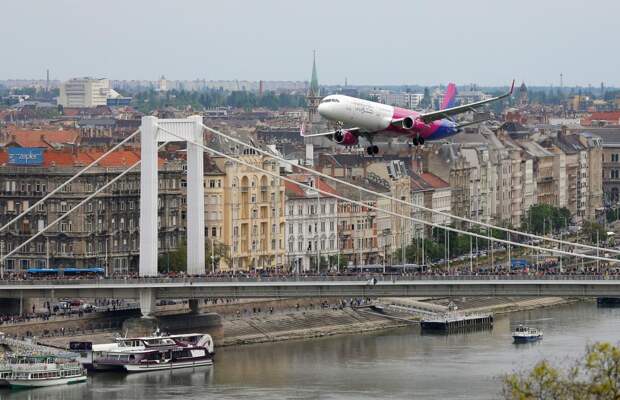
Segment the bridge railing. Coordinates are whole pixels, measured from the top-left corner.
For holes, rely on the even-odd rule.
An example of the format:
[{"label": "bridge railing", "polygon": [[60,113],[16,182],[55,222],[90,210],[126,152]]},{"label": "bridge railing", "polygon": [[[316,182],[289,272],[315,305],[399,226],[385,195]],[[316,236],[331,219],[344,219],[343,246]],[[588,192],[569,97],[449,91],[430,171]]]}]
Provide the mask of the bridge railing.
[{"label": "bridge railing", "polygon": [[244,276],[226,277],[199,276],[195,277],[145,277],[127,278],[61,279],[36,279],[0,280],[0,289],[4,286],[36,286],[45,285],[60,286],[83,285],[111,285],[115,286],[153,284],[175,284],[184,286],[196,283],[246,283],[250,284],[257,283],[283,283],[306,282],[364,282],[369,284],[384,282],[423,281],[435,281],[439,282],[452,281],[569,281],[599,281],[620,280],[620,275],[543,275],[539,276],[533,275],[374,275],[370,275],[308,276],[293,276],[253,277]]}]

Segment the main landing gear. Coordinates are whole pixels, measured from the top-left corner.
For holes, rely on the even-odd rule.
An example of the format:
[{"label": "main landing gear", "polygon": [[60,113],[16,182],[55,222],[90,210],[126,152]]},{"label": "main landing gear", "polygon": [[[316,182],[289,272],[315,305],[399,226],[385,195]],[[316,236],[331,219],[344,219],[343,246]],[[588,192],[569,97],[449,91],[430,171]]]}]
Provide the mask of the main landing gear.
[{"label": "main landing gear", "polygon": [[378,146],[374,145],[367,147],[367,149],[366,150],[368,155],[375,155],[379,153],[379,149]]},{"label": "main landing gear", "polygon": [[423,145],[425,140],[424,139],[424,138],[420,136],[417,136],[412,138],[412,143],[414,146]]}]

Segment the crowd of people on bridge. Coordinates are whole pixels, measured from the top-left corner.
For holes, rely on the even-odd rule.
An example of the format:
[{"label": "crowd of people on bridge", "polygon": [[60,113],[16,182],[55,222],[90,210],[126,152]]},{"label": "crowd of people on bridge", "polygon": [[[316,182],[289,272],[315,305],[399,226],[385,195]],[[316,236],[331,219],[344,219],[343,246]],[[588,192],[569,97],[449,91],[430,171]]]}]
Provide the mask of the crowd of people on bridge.
[{"label": "crowd of people on bridge", "polygon": [[[363,266],[356,268],[349,268],[338,271],[319,272],[313,271],[293,272],[280,269],[270,270],[232,271],[209,273],[201,275],[191,275],[181,272],[161,273],[156,277],[150,278],[191,280],[195,278],[219,280],[223,281],[232,280],[260,280],[265,279],[276,280],[324,278],[344,278],[348,277],[369,279],[379,276],[384,278],[389,277],[410,278],[462,276],[506,276],[535,277],[560,275],[567,276],[581,275],[620,276],[620,268],[609,266],[602,261],[598,266],[592,262],[559,266],[560,262],[556,259],[552,259],[524,266],[514,267],[504,262],[491,265],[473,265],[465,262],[454,266],[446,264],[429,268],[402,269],[386,268],[388,272],[384,273],[382,268],[367,268]],[[61,281],[65,282],[89,280],[127,280],[142,279],[138,273],[112,274],[108,276],[98,275],[63,276],[32,275],[23,272],[4,274],[2,281]]]}]

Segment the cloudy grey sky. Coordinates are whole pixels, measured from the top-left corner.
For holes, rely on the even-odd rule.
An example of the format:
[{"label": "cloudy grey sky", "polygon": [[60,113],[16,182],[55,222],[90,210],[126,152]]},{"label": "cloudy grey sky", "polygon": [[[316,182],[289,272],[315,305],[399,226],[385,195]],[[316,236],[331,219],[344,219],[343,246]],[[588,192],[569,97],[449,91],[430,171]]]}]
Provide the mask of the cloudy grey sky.
[{"label": "cloudy grey sky", "polygon": [[1,7],[0,32],[1,38],[0,79],[43,77],[48,67],[53,78],[64,79],[75,76],[102,76],[114,79],[155,79],[162,74],[171,79],[309,80],[313,49],[316,49],[320,83],[342,83],[346,76],[351,84],[432,84],[451,81],[461,84],[476,82],[485,85],[505,84],[514,77],[530,84],[558,84],[561,71],[566,85],[606,84],[620,86],[620,53],[618,49],[620,0],[430,0],[221,0],[217,1],[197,0],[21,0],[3,2]]}]

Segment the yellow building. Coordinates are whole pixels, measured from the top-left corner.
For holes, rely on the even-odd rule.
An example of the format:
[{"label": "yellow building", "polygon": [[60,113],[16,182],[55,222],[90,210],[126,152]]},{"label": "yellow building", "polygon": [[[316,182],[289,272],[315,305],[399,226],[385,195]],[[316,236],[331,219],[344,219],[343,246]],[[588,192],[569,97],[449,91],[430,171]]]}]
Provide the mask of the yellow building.
[{"label": "yellow building", "polygon": [[[205,196],[223,196],[219,204],[206,204],[205,212],[210,213],[214,205],[221,214],[221,219],[207,219],[207,226],[218,234],[217,239],[226,249],[228,266],[220,265],[224,269],[249,271],[256,269],[266,269],[284,266],[284,227],[285,221],[284,206],[285,198],[283,181],[257,170],[223,158],[213,158],[215,164],[221,173],[221,178],[205,176],[206,186]],[[276,161],[250,150],[244,150],[242,154],[236,155],[239,159],[279,175],[279,167]],[[217,187],[219,179],[222,179],[222,188]],[[211,188],[211,178],[216,187]]]}]

